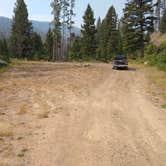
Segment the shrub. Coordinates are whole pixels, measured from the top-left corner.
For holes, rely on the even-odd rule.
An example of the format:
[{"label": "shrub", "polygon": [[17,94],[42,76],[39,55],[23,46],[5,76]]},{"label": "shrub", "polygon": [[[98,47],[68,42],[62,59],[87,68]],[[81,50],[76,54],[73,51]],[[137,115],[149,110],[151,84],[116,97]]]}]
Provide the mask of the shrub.
[{"label": "shrub", "polygon": [[149,54],[148,55],[152,54],[156,54],[158,51],[157,45],[156,47],[154,44],[150,44],[146,47],[145,52],[145,54]]},{"label": "shrub", "polygon": [[166,50],[166,41],[164,41],[164,43],[163,41],[159,47],[159,51],[161,52],[165,50]]},{"label": "shrub", "polygon": [[147,47],[146,50],[146,55],[144,59],[144,61],[147,61],[149,65],[156,66],[160,69],[163,70],[165,70],[166,72],[166,42],[164,42],[157,48],[156,46],[152,45],[152,44]]}]

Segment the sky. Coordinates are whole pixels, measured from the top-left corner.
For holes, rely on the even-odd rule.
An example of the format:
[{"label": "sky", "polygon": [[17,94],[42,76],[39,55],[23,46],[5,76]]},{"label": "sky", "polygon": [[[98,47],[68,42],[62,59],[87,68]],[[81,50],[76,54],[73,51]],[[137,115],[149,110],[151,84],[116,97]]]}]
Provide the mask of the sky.
[{"label": "sky", "polygon": [[[81,27],[82,21],[82,16],[83,16],[85,11],[88,4],[89,3],[94,11],[94,13],[96,20],[99,16],[103,19],[105,16],[108,10],[111,5],[114,5],[119,16],[122,16],[122,10],[126,1],[127,0],[76,0],[76,2],[75,11],[76,15],[74,19],[75,23],[75,26],[80,27]],[[50,4],[52,0],[25,0],[26,5],[27,4],[29,15],[29,19],[33,20],[44,21],[51,21],[52,19],[51,10]],[[12,18],[13,14],[13,10],[16,0],[0,0],[0,16],[4,16],[7,17]]]}]

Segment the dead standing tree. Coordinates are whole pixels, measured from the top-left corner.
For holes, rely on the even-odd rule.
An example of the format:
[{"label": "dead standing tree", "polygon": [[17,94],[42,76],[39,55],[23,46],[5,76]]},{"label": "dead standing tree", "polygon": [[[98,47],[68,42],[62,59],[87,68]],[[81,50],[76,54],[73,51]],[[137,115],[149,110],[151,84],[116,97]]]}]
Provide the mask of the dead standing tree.
[{"label": "dead standing tree", "polygon": [[75,0],[68,0],[69,6],[68,13],[67,26],[69,33],[69,44],[67,41],[67,61],[68,59],[69,53],[69,49],[71,45],[72,39],[73,33],[72,35],[72,30],[74,22],[73,18],[74,18],[75,15],[74,10],[75,4]]},{"label": "dead standing tree", "polygon": [[53,23],[53,58],[52,56],[53,61],[58,60],[60,60],[61,52],[60,53],[61,41],[61,24],[60,19],[62,7],[62,3],[61,0],[54,0],[51,4],[52,10],[53,8],[52,12],[53,18],[54,16]]},{"label": "dead standing tree", "polygon": [[156,6],[156,17],[157,17],[155,25],[157,27],[155,28],[158,32],[159,29],[160,23],[162,12],[162,10],[163,12],[166,7],[166,0],[157,0],[157,1],[154,6]]}]

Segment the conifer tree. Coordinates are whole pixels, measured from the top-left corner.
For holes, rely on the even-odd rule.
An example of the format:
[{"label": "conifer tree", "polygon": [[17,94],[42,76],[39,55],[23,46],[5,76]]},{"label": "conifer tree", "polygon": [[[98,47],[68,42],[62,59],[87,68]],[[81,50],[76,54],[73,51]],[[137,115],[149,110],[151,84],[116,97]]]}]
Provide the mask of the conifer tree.
[{"label": "conifer tree", "polygon": [[117,21],[117,17],[116,12],[114,7],[112,6],[108,12],[107,16],[106,17],[106,31],[107,29],[106,34],[107,46],[106,50],[107,48],[107,55],[110,60],[114,54],[118,52],[118,36]]},{"label": "conifer tree", "polygon": [[118,26],[117,35],[118,33],[117,38],[118,45],[117,43],[118,47],[117,45],[117,51],[115,51],[119,54],[122,54],[123,52],[123,47],[122,38],[121,25],[121,21],[119,21]]},{"label": "conifer tree", "polygon": [[117,17],[115,9],[112,5],[102,23],[101,30],[102,31],[100,39],[99,47],[97,53],[98,54],[98,58],[104,61],[108,61],[108,60],[112,59],[113,55],[117,53],[119,49],[118,47],[119,39],[120,39],[118,34]]},{"label": "conifer tree", "polygon": [[141,53],[141,57],[144,57],[144,49],[146,41],[146,35],[147,33],[151,33],[154,31],[154,27],[153,23],[155,19],[155,18],[153,15],[153,1],[151,0],[129,0],[126,4],[126,6],[124,12],[124,23],[126,23],[126,33],[125,31],[126,37],[125,41],[126,45],[126,48],[128,48],[128,50],[132,50],[135,45],[135,50],[138,49],[140,49]]},{"label": "conifer tree", "polygon": [[102,23],[101,22],[101,18],[99,17],[97,21],[96,29],[97,31],[96,36],[96,40],[97,44],[99,44],[102,31],[101,33],[101,27]]},{"label": "conifer tree", "polygon": [[96,45],[95,36],[96,32],[95,23],[94,13],[90,5],[88,4],[87,8],[83,17],[83,21],[84,21],[83,25],[81,26],[82,30],[81,28],[82,38],[82,43],[81,54],[83,55],[84,59],[91,59],[91,58],[95,59],[96,57],[95,52],[96,54]]},{"label": "conifer tree", "polygon": [[165,9],[161,20],[160,27],[160,32],[162,33],[166,33],[166,9]]},{"label": "conifer tree", "polygon": [[0,58],[8,62],[9,60],[9,54],[7,42],[5,38],[0,38]]},{"label": "conifer tree", "polygon": [[72,42],[72,46],[71,46],[69,55],[69,59],[73,61],[73,60],[76,61],[82,60],[81,51],[82,44],[81,37],[77,36],[73,39],[75,40]]},{"label": "conifer tree", "polygon": [[12,56],[19,58],[31,58],[32,54],[32,50],[33,48],[31,40],[32,34],[32,26],[31,22],[29,22],[28,18],[28,14],[27,7],[24,1],[25,0],[17,0],[16,4],[15,4],[13,20],[12,24],[12,28],[10,40],[10,44],[11,52]]},{"label": "conifer tree", "polygon": [[52,61],[53,57],[52,59],[53,55],[53,33],[50,27],[46,35],[45,44],[45,50],[46,58],[47,60]]},{"label": "conifer tree", "polygon": [[32,35],[33,48],[33,52],[35,57],[33,57],[37,60],[39,60],[44,59],[43,55],[44,55],[43,43],[40,35],[36,32],[35,31]]},{"label": "conifer tree", "polygon": [[126,54],[132,54],[132,53],[140,48],[139,34],[137,33],[140,33],[133,28],[134,27],[135,27],[132,14],[134,6],[134,3],[133,2],[130,2],[126,3],[126,4],[125,8],[123,12],[124,12],[124,16],[121,20],[122,26],[122,30],[123,40],[122,38],[123,44],[123,49]]}]

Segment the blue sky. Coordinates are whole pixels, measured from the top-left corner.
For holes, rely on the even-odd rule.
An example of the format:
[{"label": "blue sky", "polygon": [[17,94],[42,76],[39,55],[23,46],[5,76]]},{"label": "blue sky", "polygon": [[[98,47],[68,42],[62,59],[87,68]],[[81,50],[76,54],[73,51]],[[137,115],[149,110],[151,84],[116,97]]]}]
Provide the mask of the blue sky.
[{"label": "blue sky", "polygon": [[[82,21],[82,17],[86,8],[89,2],[93,9],[95,14],[95,18],[97,18],[100,16],[102,19],[105,16],[110,6],[113,5],[116,9],[119,16],[123,15],[122,14],[122,10],[126,1],[127,0],[76,0],[76,4],[75,11],[76,15],[75,20],[75,25],[79,27],[81,26]],[[29,18],[35,20],[46,21],[50,21],[52,20],[50,3],[51,3],[52,0],[25,0],[26,3],[28,7],[29,14]],[[14,4],[16,1],[17,0],[0,0],[0,16],[5,16],[11,18],[13,14],[13,10]]]}]

